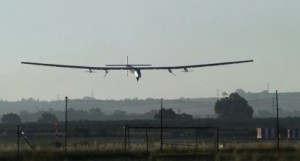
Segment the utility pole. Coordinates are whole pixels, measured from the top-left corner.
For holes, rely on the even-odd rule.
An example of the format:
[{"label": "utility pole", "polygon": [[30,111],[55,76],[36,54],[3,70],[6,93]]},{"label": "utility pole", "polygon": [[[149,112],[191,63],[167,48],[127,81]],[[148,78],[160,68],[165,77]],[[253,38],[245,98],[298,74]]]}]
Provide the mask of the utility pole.
[{"label": "utility pole", "polygon": [[67,111],[68,101],[68,97],[65,97],[65,149],[64,149],[66,154],[67,150],[67,126],[68,128],[67,124],[68,120],[67,119]]},{"label": "utility pole", "polygon": [[161,129],[160,143],[161,143],[160,148],[161,152],[163,149],[163,106],[162,108],[163,99],[161,99],[161,127],[160,131]]},{"label": "utility pole", "polygon": [[125,137],[124,142],[124,148],[126,152],[127,144],[127,126],[128,125],[124,126],[124,139]]},{"label": "utility pole", "polygon": [[272,101],[273,114],[273,117],[275,117],[275,98],[273,96]]},{"label": "utility pole", "polygon": [[148,140],[148,124],[146,124],[146,145],[147,153],[149,153]]},{"label": "utility pole", "polygon": [[20,129],[20,125],[17,125],[17,157],[18,161],[20,160],[19,147],[19,141]]},{"label": "utility pole", "polygon": [[277,114],[276,119],[277,133],[277,150],[279,150],[279,136],[280,138],[279,129],[279,120],[278,105],[278,93],[276,89],[276,102]]},{"label": "utility pole", "polygon": [[215,136],[216,138],[215,137],[216,141],[216,152],[220,151],[219,150],[219,129],[217,126],[215,129],[215,134],[216,132]]}]

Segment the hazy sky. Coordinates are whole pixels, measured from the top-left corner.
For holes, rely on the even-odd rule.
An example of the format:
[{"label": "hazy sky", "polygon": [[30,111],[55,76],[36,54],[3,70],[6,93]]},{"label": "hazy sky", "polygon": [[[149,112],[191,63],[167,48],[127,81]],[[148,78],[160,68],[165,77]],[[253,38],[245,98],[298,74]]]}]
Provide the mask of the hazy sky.
[{"label": "hazy sky", "polygon": [[[46,100],[52,100],[61,97],[80,98],[84,96],[91,96],[93,90],[94,97],[101,99],[148,98],[215,97],[218,91],[230,93],[241,87],[247,91],[259,92],[266,89],[269,82],[271,92],[277,89],[281,92],[291,92],[300,91],[300,0],[247,0],[243,1],[239,0],[145,0],[43,0],[0,0],[0,53],[1,57],[0,70],[0,99],[7,100],[17,100],[30,97]],[[189,73],[174,71],[177,76],[173,76],[166,71],[144,71],[138,83],[132,74],[127,78],[125,71],[111,71],[104,80],[104,72],[100,71],[95,74],[86,73],[85,70],[69,69],[21,65],[20,61],[27,61],[76,65],[102,66],[114,63],[124,63],[127,55],[131,63],[149,63],[156,66],[197,64],[252,59],[256,62],[251,63],[218,67],[199,68]]]}]

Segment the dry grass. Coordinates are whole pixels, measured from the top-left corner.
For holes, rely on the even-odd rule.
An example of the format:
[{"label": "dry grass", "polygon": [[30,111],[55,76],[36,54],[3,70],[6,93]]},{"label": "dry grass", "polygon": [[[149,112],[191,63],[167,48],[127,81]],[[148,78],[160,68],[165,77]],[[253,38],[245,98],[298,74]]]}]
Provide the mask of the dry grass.
[{"label": "dry grass", "polygon": [[[200,143],[196,151],[194,146],[164,145],[164,151],[160,152],[160,143],[154,143],[149,145],[149,153],[146,152],[146,146],[144,145],[132,143],[128,151],[128,148],[125,152],[123,143],[104,143],[100,144],[96,142],[91,143],[84,142],[80,143],[70,143],[67,148],[67,153],[64,153],[64,147],[55,148],[54,144],[44,144],[36,145],[35,148],[36,152],[33,152],[28,146],[24,145],[20,148],[21,155],[24,161],[32,161],[39,160],[37,161],[60,160],[79,160],[122,160],[126,158],[129,160],[159,160],[163,161],[190,160],[223,161],[291,161],[300,161],[300,143],[287,144],[281,144],[280,150],[277,150],[275,144],[272,142],[261,142],[239,143],[226,143],[223,148],[218,151],[220,152],[215,152],[212,144]],[[17,155],[16,150],[17,149],[16,145],[0,145],[0,160],[16,160]]]}]

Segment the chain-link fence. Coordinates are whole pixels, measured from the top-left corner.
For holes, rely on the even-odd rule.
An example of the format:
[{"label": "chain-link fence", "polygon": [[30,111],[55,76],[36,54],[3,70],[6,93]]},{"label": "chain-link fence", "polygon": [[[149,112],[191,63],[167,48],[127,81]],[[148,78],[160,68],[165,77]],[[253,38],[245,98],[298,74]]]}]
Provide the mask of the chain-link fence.
[{"label": "chain-link fence", "polygon": [[[42,102],[43,103],[35,102],[37,109],[44,109],[34,112],[23,112],[19,114],[23,122],[20,127],[29,142],[36,147],[51,146],[64,149],[65,143],[71,148],[80,146],[94,148],[99,150],[108,149],[120,150],[137,149],[144,151],[153,150],[166,149],[215,150],[218,146],[225,148],[231,143],[268,143],[273,146],[276,138],[276,100],[272,97],[249,97],[248,104],[254,109],[253,119],[243,120],[229,120],[217,119],[214,109],[216,101],[221,99],[214,98],[200,99],[191,99],[163,100],[155,99],[137,100],[139,99],[111,100],[81,99],[68,99],[67,106],[67,122],[65,122],[66,111],[66,102],[63,100],[54,102],[54,104]],[[279,114],[280,142],[289,144],[294,143],[299,139],[300,135],[298,114],[297,108],[299,105],[298,97],[292,97],[288,94],[279,97]],[[0,141],[2,146],[16,145],[17,141],[17,124],[0,124]],[[58,120],[47,122],[39,122],[39,118],[46,112],[55,115]],[[28,148],[26,141],[20,138],[20,147]],[[161,108],[163,113],[163,123],[161,123]],[[129,132],[126,134],[126,127],[128,123]],[[219,143],[215,143],[217,134]],[[216,135],[216,128],[220,129]]]}]

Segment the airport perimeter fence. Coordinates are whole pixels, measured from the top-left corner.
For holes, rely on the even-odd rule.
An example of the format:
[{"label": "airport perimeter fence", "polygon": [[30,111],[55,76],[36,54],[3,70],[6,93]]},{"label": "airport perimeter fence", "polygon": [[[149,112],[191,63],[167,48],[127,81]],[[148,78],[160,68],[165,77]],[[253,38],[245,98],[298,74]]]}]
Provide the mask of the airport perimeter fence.
[{"label": "airport perimeter fence", "polygon": [[[257,130],[218,129],[217,127],[187,127],[175,127],[143,126],[130,126],[130,124],[119,126],[102,126],[98,127],[99,123],[94,123],[78,125],[77,123],[70,122],[68,130],[66,150],[79,149],[81,148],[86,149],[104,151],[108,150],[129,151],[142,151],[149,152],[153,151],[184,150],[199,152],[213,152],[238,146],[245,146],[242,148],[255,148],[256,146],[272,148],[276,148],[276,139],[275,134],[269,131],[269,138],[256,138]],[[63,150],[65,149],[65,132],[63,127],[59,128],[57,133],[51,125],[35,125],[25,124],[20,126],[19,131],[19,147],[20,149],[45,148],[55,148]],[[15,127],[15,130],[7,131],[6,135],[1,137],[1,146],[11,148],[16,148],[16,146],[12,146],[12,142],[16,145],[18,144],[17,127]],[[281,135],[280,142],[281,147],[293,145],[299,141],[299,132],[290,132],[290,136],[294,135],[294,138],[288,138],[287,135]],[[282,129],[281,134],[285,133]],[[45,130],[45,128],[50,130]]]},{"label": "airport perimeter fence", "polygon": [[[160,100],[151,99],[145,100],[130,99],[118,101],[108,100],[68,99],[67,103],[51,111],[44,110],[57,116],[60,121],[56,123],[23,123],[20,127],[20,131],[25,131],[24,135],[29,143],[36,147],[43,146],[56,147],[64,149],[65,145],[69,148],[84,146],[101,149],[132,150],[137,149],[143,151],[159,150],[178,149],[187,149],[199,151],[214,151],[218,149],[227,148],[230,143],[254,143],[261,144],[270,143],[271,147],[276,141],[276,102],[274,98],[256,98],[248,101],[249,105],[254,108],[254,112],[255,122],[251,121],[247,123],[242,121],[233,123],[225,121],[217,121],[213,115],[214,111],[214,106],[216,99],[209,99],[205,101],[196,99],[163,100],[162,105]],[[295,123],[295,119],[285,120],[280,120],[280,142],[288,144],[298,142],[300,135],[299,126]],[[0,124],[0,142],[2,146],[12,144],[17,145],[17,125],[4,125]],[[279,99],[279,117],[285,117],[290,116],[295,117],[298,111],[294,110],[300,103],[290,98],[286,97]],[[171,109],[180,118],[172,119],[163,113],[162,134],[161,131],[161,124],[160,111],[161,107],[166,110]],[[30,148],[26,141],[20,136],[20,147],[25,148]],[[246,128],[244,124],[249,124],[250,126]],[[65,122],[65,116],[67,116],[67,122]],[[283,107],[284,104],[289,107]],[[189,118],[193,115],[193,119]]]},{"label": "airport perimeter fence", "polygon": [[[70,123],[67,136],[63,128],[57,128],[58,133],[49,125],[33,125],[25,124],[16,126],[14,130],[7,131],[6,137],[2,136],[0,140],[2,147],[18,147],[21,149],[31,149],[56,148],[64,150],[66,144],[66,149],[74,149],[79,148],[96,150],[95,149],[106,151],[105,150],[136,151],[147,151],[172,150],[212,151],[217,151],[218,139],[218,132],[216,127],[169,127],[149,126],[133,126],[127,125],[119,127],[104,127],[96,128],[93,124],[84,126],[80,125],[74,125]],[[52,130],[46,130],[43,128],[48,128]]]},{"label": "airport perimeter fence", "polygon": [[218,128],[214,127],[168,127],[144,126],[140,127],[126,125],[125,129],[124,146],[124,150],[130,151],[134,146],[138,145],[141,150],[149,152],[155,150],[162,150],[160,151],[174,149],[178,150],[201,151],[218,151]]}]

